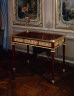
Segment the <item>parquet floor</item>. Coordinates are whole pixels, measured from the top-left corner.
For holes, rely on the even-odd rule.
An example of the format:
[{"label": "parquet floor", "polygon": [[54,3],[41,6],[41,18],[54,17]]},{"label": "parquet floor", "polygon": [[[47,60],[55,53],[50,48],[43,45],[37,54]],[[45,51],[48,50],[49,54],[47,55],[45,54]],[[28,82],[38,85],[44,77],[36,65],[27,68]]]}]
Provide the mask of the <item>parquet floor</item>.
[{"label": "parquet floor", "polygon": [[63,74],[62,69],[61,65],[62,66],[61,62],[57,61],[55,61],[55,79],[56,81],[54,85],[51,84],[51,60],[49,60],[46,58],[38,56],[36,59],[35,57],[31,55],[29,57],[30,61],[31,62],[27,63],[27,54],[19,52],[16,52],[16,69],[15,73],[12,69],[12,52],[10,51],[6,52],[1,49],[0,56],[0,96],[74,96],[74,67],[72,67],[67,65],[65,66],[66,70],[65,74],[64,72]]}]

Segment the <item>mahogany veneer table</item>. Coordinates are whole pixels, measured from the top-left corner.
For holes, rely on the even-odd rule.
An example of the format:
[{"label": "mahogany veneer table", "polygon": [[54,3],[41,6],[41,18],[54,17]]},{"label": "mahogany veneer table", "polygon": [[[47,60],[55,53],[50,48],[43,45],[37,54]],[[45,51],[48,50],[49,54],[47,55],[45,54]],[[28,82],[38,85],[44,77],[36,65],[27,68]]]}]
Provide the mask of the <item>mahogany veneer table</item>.
[{"label": "mahogany veneer table", "polygon": [[24,31],[26,32],[22,32],[15,34],[12,35],[12,45],[13,59],[13,69],[15,69],[15,45],[16,43],[20,44],[24,44],[28,46],[32,46],[44,48],[49,49],[51,50],[52,58],[52,82],[54,85],[54,80],[55,82],[54,77],[54,57],[55,49],[58,48],[58,47],[63,45],[63,71],[65,71],[64,67],[65,61],[65,37],[67,37],[63,34],[59,34],[49,33],[38,32],[30,31]]}]

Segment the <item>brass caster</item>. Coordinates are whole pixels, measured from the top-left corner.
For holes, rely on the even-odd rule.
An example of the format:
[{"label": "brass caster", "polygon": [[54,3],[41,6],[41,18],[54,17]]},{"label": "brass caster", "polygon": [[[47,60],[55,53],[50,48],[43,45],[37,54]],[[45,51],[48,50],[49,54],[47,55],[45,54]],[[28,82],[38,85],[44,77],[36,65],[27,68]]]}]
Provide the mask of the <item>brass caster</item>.
[{"label": "brass caster", "polygon": [[67,70],[63,69],[61,70],[64,72]]},{"label": "brass caster", "polygon": [[28,63],[31,61],[27,60],[27,64]]},{"label": "brass caster", "polygon": [[13,70],[14,72],[16,68],[13,68]]},{"label": "brass caster", "polygon": [[51,80],[52,84],[56,83],[55,82],[55,80]]}]

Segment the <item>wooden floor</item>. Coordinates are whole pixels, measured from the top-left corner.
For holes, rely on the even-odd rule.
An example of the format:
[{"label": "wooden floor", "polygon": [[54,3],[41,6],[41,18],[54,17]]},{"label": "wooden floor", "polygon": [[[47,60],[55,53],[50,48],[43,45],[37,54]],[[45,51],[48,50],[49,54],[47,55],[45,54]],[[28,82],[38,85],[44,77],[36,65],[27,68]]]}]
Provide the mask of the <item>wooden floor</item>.
[{"label": "wooden floor", "polygon": [[66,72],[64,74],[62,71],[62,62],[56,61],[55,62],[55,79],[56,81],[54,85],[51,84],[51,60],[46,58],[42,57],[39,56],[35,58],[35,57],[31,55],[29,56],[29,60],[30,60],[28,64],[27,62],[27,58],[28,58],[27,54],[18,52],[16,52],[16,69],[15,73],[12,69],[12,52],[10,51],[7,52],[2,50],[1,48],[0,51],[1,49],[0,56],[0,96],[74,96],[74,68],[70,66],[67,65],[67,62],[65,68],[66,68]]}]

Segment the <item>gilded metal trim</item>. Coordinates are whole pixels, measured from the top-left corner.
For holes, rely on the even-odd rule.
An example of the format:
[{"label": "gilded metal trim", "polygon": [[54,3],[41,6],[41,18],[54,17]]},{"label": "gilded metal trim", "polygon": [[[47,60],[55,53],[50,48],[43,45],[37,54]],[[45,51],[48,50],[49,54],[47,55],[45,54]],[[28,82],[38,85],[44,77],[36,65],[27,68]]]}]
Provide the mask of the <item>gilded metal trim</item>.
[{"label": "gilded metal trim", "polygon": [[51,52],[55,52],[55,48],[53,48],[52,47]]},{"label": "gilded metal trim", "polygon": [[66,45],[66,43],[65,41],[63,45]]},{"label": "gilded metal trim", "polygon": [[14,37],[14,42],[16,43],[27,44],[32,45],[39,46],[43,48],[51,48],[51,43],[42,41],[31,39],[29,39],[17,38]]},{"label": "gilded metal trim", "polygon": [[15,42],[12,42],[12,45],[15,45]]}]

